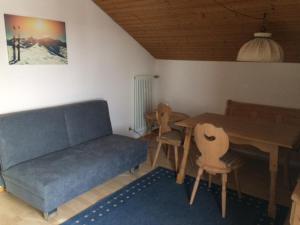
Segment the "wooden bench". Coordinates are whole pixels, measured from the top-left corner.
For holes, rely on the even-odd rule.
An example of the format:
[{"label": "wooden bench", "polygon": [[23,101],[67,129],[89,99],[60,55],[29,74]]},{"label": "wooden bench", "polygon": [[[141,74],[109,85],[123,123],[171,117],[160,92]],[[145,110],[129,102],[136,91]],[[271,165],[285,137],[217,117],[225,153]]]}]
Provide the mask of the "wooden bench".
[{"label": "wooden bench", "polygon": [[300,126],[300,109],[288,108],[274,106],[254,104],[250,103],[236,102],[237,101],[228,100],[225,114],[229,116],[239,117],[244,118],[255,121],[265,121],[277,123],[283,123],[289,125],[295,126]]},{"label": "wooden bench", "polygon": [[[300,109],[279,107],[275,106],[255,104],[251,103],[247,103],[228,100],[226,110],[225,115],[234,117],[239,118],[245,118],[251,121],[263,121],[275,123],[282,123],[293,126],[300,126]],[[285,184],[288,185],[289,183],[288,167],[289,167],[289,151],[280,151],[283,153],[281,156],[284,167]],[[262,157],[262,154],[257,151],[253,150],[253,148],[248,146],[242,151],[254,155]],[[241,150],[234,145],[234,150]],[[297,149],[299,150],[299,145],[297,145]],[[296,156],[298,162],[299,157]]]}]

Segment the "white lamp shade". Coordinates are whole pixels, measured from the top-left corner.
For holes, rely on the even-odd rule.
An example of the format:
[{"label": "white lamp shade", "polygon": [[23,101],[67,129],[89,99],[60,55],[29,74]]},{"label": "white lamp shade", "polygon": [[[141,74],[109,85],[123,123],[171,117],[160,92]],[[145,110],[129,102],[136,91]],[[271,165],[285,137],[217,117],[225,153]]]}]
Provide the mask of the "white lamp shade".
[{"label": "white lamp shade", "polygon": [[273,35],[271,33],[261,32],[259,33],[255,33],[254,36],[255,38],[249,41],[243,45],[240,49],[237,57],[237,61],[259,62],[282,62],[284,59],[284,54],[283,50],[279,44],[275,41],[269,38]]}]

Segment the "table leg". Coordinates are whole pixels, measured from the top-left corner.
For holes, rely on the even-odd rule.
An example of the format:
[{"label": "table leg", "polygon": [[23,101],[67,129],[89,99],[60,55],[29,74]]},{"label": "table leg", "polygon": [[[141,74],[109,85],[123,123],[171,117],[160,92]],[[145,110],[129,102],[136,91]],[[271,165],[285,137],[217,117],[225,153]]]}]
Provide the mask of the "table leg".
[{"label": "table leg", "polygon": [[283,164],[284,174],[284,183],[285,187],[289,188],[287,189],[290,190],[290,186],[289,171],[289,161],[290,155],[289,157],[289,152],[287,149],[284,153],[283,160],[284,160]]},{"label": "table leg", "polygon": [[186,128],[185,130],[185,134],[184,147],[183,157],[182,159],[180,168],[179,172],[177,176],[177,181],[175,181],[179,184],[182,184],[184,181],[186,170],[186,166],[188,158],[190,147],[191,138],[192,134],[192,128]]},{"label": "table leg", "polygon": [[275,145],[266,144],[253,141],[247,141],[247,140],[235,137],[230,137],[231,142],[238,144],[248,144],[256,147],[262,151],[268,153],[269,155],[269,161],[270,181],[269,204],[268,209],[268,215],[273,218],[275,218],[276,214],[276,187],[277,181],[278,161],[278,157],[279,147]]},{"label": "table leg", "polygon": [[269,166],[271,182],[270,183],[270,192],[269,201],[268,214],[270,217],[275,218],[276,214],[276,188],[277,180],[278,162],[278,149],[277,147],[270,151],[269,150],[270,157]]}]

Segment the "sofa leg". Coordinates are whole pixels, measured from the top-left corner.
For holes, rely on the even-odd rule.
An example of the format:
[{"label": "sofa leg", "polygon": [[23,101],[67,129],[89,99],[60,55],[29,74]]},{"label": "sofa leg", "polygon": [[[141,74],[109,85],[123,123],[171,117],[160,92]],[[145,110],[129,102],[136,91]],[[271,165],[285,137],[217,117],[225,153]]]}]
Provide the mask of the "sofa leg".
[{"label": "sofa leg", "polygon": [[49,212],[43,212],[43,216],[46,221],[48,221],[50,217],[55,216],[57,213],[57,208]]},{"label": "sofa leg", "polygon": [[132,174],[137,170],[139,169],[139,165],[136,166],[132,168],[131,168],[129,172]]},{"label": "sofa leg", "polygon": [[0,187],[0,193],[5,191],[5,188],[1,186]]}]

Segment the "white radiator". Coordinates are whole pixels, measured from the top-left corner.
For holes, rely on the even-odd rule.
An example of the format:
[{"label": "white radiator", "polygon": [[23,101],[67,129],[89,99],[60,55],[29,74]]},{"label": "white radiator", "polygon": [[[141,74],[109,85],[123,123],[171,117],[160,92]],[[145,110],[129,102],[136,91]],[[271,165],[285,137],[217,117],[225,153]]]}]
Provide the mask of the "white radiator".
[{"label": "white radiator", "polygon": [[152,111],[152,84],[153,76],[149,75],[139,75],[134,77],[134,130],[139,133],[141,134],[146,132],[147,128],[146,124],[145,117],[146,112],[148,112]]}]

